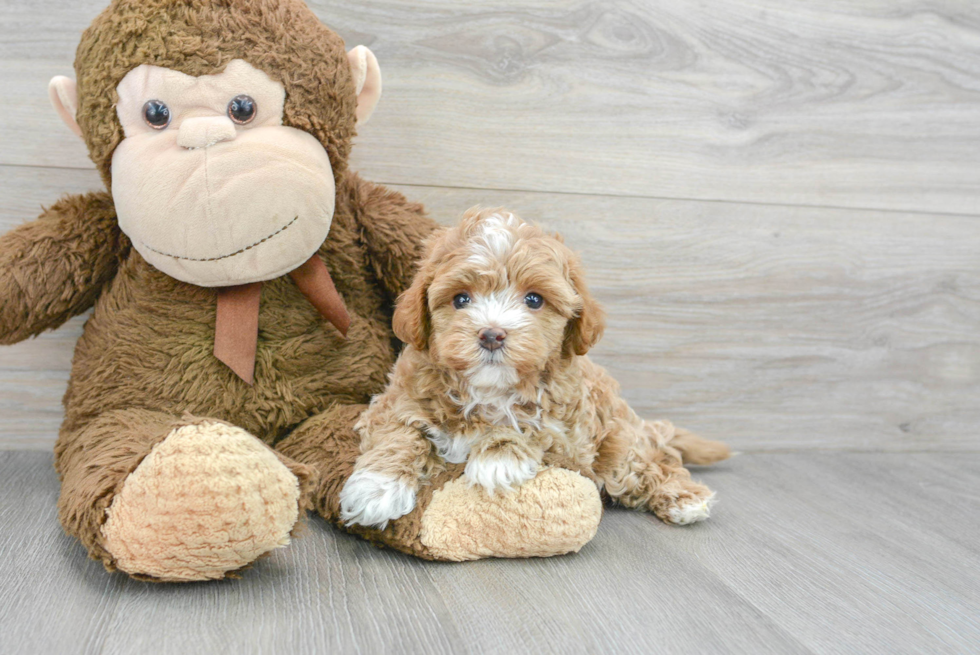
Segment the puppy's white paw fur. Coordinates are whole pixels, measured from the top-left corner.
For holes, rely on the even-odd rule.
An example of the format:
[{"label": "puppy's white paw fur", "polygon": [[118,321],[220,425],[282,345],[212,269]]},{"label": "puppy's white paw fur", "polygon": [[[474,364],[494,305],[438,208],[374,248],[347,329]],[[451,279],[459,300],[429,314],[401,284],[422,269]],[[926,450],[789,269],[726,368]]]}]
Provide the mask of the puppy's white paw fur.
[{"label": "puppy's white paw fur", "polygon": [[515,486],[519,486],[536,476],[538,466],[537,462],[530,458],[519,459],[507,454],[492,454],[469,458],[465,468],[465,475],[471,483],[482,487],[492,495],[497,491],[512,491]]},{"label": "puppy's white paw fur", "polygon": [[416,503],[416,491],[402,480],[383,474],[363,469],[354,472],[345,484],[340,494],[341,508],[341,519],[348,525],[355,524],[384,529],[389,521],[399,518],[411,512]]},{"label": "puppy's white paw fur", "polygon": [[679,525],[686,525],[704,520],[709,518],[711,506],[715,503],[715,494],[714,493],[703,499],[693,498],[680,501],[673,507],[668,510],[668,514],[672,523]]}]

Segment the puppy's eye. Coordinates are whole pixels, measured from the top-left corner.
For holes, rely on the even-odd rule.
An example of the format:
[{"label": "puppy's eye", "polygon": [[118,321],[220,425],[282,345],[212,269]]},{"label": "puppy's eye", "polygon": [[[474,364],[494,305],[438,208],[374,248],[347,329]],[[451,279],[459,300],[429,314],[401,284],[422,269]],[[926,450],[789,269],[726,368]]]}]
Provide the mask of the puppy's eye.
[{"label": "puppy's eye", "polygon": [[467,293],[460,293],[455,296],[453,300],[453,306],[457,309],[461,309],[472,301],[470,297]]},{"label": "puppy's eye", "polygon": [[232,99],[228,105],[227,112],[232,121],[238,124],[246,124],[250,122],[255,118],[257,108],[255,101],[249,95],[241,94]]},{"label": "puppy's eye", "polygon": [[525,295],[524,301],[527,306],[531,309],[538,309],[542,307],[544,300],[539,294],[532,292]]},{"label": "puppy's eye", "polygon": [[166,104],[158,100],[148,100],[143,107],[143,117],[146,123],[152,128],[160,131],[169,125],[171,118],[171,112]]}]

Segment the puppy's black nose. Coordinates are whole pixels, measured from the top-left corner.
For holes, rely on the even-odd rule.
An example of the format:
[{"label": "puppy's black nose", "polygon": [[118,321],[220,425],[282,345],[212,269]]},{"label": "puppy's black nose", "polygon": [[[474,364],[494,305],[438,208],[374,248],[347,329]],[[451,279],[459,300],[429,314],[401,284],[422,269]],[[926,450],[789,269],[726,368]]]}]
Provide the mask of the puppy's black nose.
[{"label": "puppy's black nose", "polygon": [[505,330],[498,328],[484,328],[479,332],[480,346],[491,351],[501,348],[504,344],[505,339],[507,334]]}]

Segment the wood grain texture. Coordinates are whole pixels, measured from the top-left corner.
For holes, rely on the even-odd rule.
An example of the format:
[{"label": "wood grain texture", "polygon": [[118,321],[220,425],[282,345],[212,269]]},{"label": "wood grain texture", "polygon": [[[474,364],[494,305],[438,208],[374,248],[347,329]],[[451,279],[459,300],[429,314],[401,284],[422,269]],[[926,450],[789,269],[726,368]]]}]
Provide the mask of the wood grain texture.
[{"label": "wood grain texture", "polygon": [[[593,290],[609,312],[607,335],[592,355],[621,382],[625,395],[642,415],[664,417],[745,450],[841,448],[851,450],[980,450],[980,256],[980,221],[970,217],[595,196],[413,187],[399,187],[409,198],[423,202],[438,221],[451,224],[471,204],[504,205],[563,234],[572,247],[582,252]],[[50,448],[60,419],[60,399],[81,321],[77,318],[61,330],[0,351],[0,447]],[[0,166],[0,195],[19,199],[9,208],[0,208],[0,231],[9,229],[64,192],[99,187],[95,171]]]},{"label": "wood grain texture", "polygon": [[[724,653],[975,652],[980,644],[980,433],[980,5],[956,0],[680,1],[310,0],[313,10],[352,45],[368,44],[381,60],[386,94],[354,150],[353,168],[426,204],[437,220],[450,224],[471,204],[504,205],[561,233],[584,257],[593,289],[610,313],[608,332],[593,356],[621,381],[625,395],[644,416],[664,416],[748,453],[699,474],[722,498],[710,522],[682,529],[622,509],[607,512],[596,538],[579,554],[555,559],[434,564],[379,550],[313,519],[304,537],[255,565],[241,580],[178,586],[145,584],[107,573],[56,525],[57,482],[48,453],[0,451],[0,653],[397,652],[439,653],[602,652]],[[0,9],[0,233],[32,218],[62,195],[101,187],[81,142],[64,128],[47,103],[47,80],[70,72],[79,35],[107,0],[7,0]],[[0,449],[51,449],[62,417],[61,401],[83,316],[42,337],[0,350]]]},{"label": "wood grain texture", "polygon": [[504,205],[565,235],[567,242],[582,253],[592,289],[610,314],[606,335],[592,355],[618,378],[625,396],[643,416],[667,418],[742,449],[822,448],[855,450],[980,449],[980,289],[980,222],[976,218],[866,211],[570,195],[414,188],[401,190],[424,203],[441,222],[452,222],[470,204]]},{"label": "wood grain texture", "polygon": [[[639,2],[435,0],[382,0],[348,3],[317,0],[309,4],[352,45],[367,44],[377,53],[385,77],[385,96],[355,151],[355,167],[380,182],[487,188],[977,213],[980,209],[980,5],[958,0],[878,0],[789,3],[779,0],[728,0],[724,2]],[[79,34],[105,4],[104,0],[9,0],[0,11],[0,71],[5,91],[0,97],[0,164],[91,167],[83,148],[48,108],[45,86],[52,74],[69,73]]]},{"label": "wood grain texture", "polygon": [[683,528],[666,526],[651,516],[623,510],[609,510],[595,539],[578,554],[559,558],[446,564],[429,563],[373,547],[313,519],[305,535],[258,564],[239,580],[187,585],[153,585],[107,574],[58,528],[55,515],[56,481],[48,454],[0,452],[0,651],[23,653],[262,653],[331,652],[454,653],[589,652],[728,653],[973,652],[980,641],[980,577],[975,566],[980,540],[980,455],[842,454],[745,455],[700,475],[722,498],[709,522]]}]

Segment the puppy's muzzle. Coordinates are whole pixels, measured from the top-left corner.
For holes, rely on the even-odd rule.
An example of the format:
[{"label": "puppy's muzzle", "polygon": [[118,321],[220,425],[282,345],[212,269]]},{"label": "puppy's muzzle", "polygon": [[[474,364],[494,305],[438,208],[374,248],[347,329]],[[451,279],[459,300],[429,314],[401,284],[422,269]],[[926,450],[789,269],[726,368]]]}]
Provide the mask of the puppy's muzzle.
[{"label": "puppy's muzzle", "polygon": [[483,328],[479,333],[480,346],[485,349],[493,351],[503,347],[507,334],[505,330],[498,328]]}]

